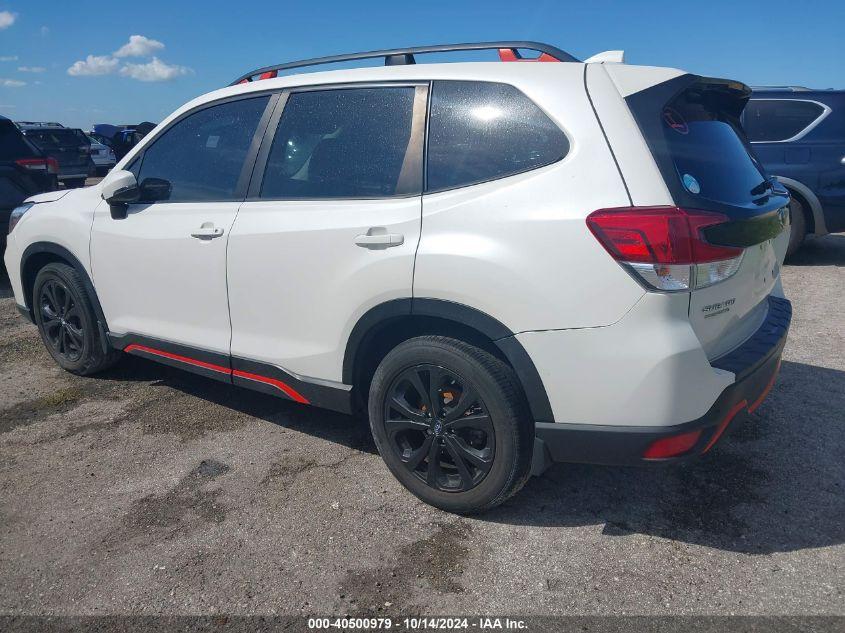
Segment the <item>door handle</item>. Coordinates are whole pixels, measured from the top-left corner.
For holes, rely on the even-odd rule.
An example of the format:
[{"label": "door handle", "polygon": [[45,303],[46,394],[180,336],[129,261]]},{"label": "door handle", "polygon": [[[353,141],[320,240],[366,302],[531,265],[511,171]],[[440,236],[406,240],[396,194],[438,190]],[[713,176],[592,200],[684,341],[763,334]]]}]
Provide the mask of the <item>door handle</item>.
[{"label": "door handle", "polygon": [[206,222],[198,229],[194,230],[190,235],[195,238],[208,240],[222,236],[224,232],[222,228],[218,228],[214,227],[213,223]]},{"label": "door handle", "polygon": [[383,227],[382,229],[371,229],[365,234],[361,234],[356,236],[354,241],[356,245],[366,248],[375,249],[383,249],[404,244],[404,235],[400,234],[395,234],[383,232],[376,232],[377,230],[384,231]]}]

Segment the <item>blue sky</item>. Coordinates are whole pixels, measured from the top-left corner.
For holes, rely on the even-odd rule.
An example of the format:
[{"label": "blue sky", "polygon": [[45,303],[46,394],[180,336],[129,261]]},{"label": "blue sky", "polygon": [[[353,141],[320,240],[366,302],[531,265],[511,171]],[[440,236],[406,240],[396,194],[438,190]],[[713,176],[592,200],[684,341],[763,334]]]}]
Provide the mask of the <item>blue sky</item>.
[{"label": "blue sky", "polygon": [[0,114],[19,120],[54,120],[88,129],[95,122],[158,121],[190,98],[221,86],[251,68],[302,58],[386,47],[500,39],[528,39],[546,41],[582,58],[606,49],[625,49],[628,63],[678,67],[698,74],[735,78],[750,84],[785,84],[845,88],[845,0],[795,2],[778,0],[642,1],[616,2],[518,0],[383,2],[316,0],[311,2],[206,0],[202,2],[148,0],[129,2],[43,0],[39,2],[0,0]]}]

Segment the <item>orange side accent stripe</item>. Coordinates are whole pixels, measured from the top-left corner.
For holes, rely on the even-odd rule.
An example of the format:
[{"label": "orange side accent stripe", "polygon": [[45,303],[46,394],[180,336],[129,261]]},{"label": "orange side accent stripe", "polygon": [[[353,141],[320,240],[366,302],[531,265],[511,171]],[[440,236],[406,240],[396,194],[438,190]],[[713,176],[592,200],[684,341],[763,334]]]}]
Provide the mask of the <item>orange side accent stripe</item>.
[{"label": "orange side accent stripe", "polygon": [[280,390],[293,400],[303,404],[310,404],[309,400],[290,386],[280,380],[251,373],[240,370],[233,370],[229,368],[164,351],[137,344],[130,344],[124,348],[123,352],[130,353],[138,351],[200,367],[216,372],[239,377],[270,385]]},{"label": "orange side accent stripe", "polygon": [[733,407],[718,426],[715,432],[703,450],[701,454],[708,452],[724,432],[729,424],[742,409],[747,407],[747,400],[742,400]]},{"label": "orange side accent stripe", "polygon": [[229,368],[205,362],[164,351],[137,344],[129,344],[123,351],[127,353],[134,351],[139,351],[200,367],[220,373],[231,374],[231,370]]},{"label": "orange side accent stripe", "polygon": [[240,370],[233,370],[233,375],[238,377],[263,383],[275,387],[283,392],[295,401],[304,404],[311,404],[307,399],[287,384],[279,380],[255,374],[250,373]]},{"label": "orange side accent stripe", "polygon": [[775,383],[782,362],[779,359],[776,368],[768,384],[761,394],[748,409],[749,413],[753,413],[762,403],[768,395]]}]

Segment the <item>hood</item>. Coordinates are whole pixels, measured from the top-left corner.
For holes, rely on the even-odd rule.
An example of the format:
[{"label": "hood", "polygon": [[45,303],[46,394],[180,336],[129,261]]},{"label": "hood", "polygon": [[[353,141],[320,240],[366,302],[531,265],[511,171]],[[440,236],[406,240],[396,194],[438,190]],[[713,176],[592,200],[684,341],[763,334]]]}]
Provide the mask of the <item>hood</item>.
[{"label": "hood", "polygon": [[57,191],[47,192],[35,195],[30,197],[25,200],[25,203],[43,203],[56,201],[68,194],[70,190],[59,190]]}]

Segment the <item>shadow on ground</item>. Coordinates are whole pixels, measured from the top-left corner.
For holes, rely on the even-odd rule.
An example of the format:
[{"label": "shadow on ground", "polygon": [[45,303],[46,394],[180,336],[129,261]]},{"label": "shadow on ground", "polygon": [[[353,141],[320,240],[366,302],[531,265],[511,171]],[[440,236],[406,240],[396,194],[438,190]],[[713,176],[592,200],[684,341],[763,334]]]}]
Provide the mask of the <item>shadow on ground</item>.
[{"label": "shadow on ground", "polygon": [[[523,490],[502,507],[480,516],[481,520],[507,524],[556,527],[603,524],[603,533],[620,537],[640,533],[736,552],[759,554],[830,546],[845,543],[845,418],[845,372],[785,361],[776,387],[757,413],[737,423],[709,455],[686,463],[632,468],[558,464],[538,478],[531,479]],[[227,386],[140,359],[130,359],[99,379],[122,381],[151,381],[286,428],[370,453],[376,452],[364,420],[290,403],[258,393]],[[549,538],[566,538],[555,532]]]},{"label": "shadow on ground", "polygon": [[845,266],[845,234],[833,234],[815,239],[807,239],[799,251],[788,260],[787,265],[802,266]]},{"label": "shadow on ground", "polygon": [[642,533],[730,551],[757,554],[832,546],[845,542],[845,401],[845,372],[785,361],[776,387],[757,413],[738,423],[708,456],[681,464],[636,468],[617,468],[576,465],[555,465],[542,477],[532,479],[519,495],[502,507],[484,516],[484,520],[514,524],[562,527],[604,523],[604,533],[621,536]]}]

